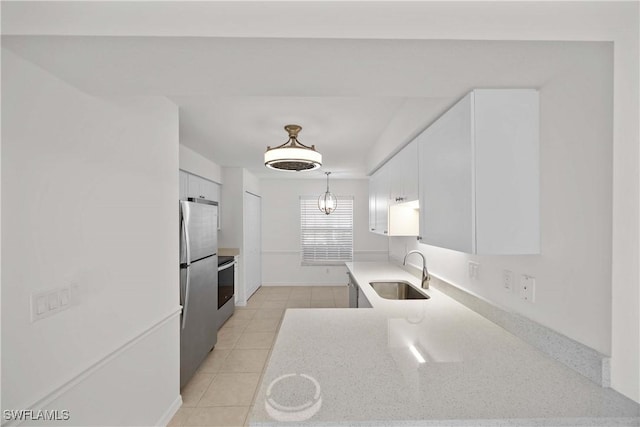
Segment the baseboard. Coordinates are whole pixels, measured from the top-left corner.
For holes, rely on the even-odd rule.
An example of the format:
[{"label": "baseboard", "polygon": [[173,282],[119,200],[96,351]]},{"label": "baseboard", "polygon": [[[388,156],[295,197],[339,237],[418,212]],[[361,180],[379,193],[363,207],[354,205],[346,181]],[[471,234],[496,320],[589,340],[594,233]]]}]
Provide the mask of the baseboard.
[{"label": "baseboard", "polygon": [[179,394],[171,405],[155,425],[157,426],[166,427],[179,409],[182,404],[182,398]]}]

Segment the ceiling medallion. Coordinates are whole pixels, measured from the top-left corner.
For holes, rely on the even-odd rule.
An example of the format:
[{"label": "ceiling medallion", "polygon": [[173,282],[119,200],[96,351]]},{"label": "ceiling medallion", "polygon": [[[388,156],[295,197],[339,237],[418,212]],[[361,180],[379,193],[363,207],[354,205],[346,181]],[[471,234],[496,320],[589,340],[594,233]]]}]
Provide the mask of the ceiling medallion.
[{"label": "ceiling medallion", "polygon": [[315,144],[310,147],[303,144],[297,140],[297,136],[302,128],[299,125],[291,124],[283,128],[288,132],[289,140],[283,144],[273,148],[268,146],[264,156],[265,166],[271,169],[285,171],[309,171],[317,169],[322,165],[322,155],[315,150]]}]

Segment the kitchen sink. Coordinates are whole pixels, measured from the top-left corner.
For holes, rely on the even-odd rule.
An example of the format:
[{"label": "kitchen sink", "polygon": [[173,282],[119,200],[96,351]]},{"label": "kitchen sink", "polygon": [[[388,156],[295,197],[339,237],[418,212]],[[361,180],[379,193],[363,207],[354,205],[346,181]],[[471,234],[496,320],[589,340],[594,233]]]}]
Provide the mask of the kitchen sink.
[{"label": "kitchen sink", "polygon": [[372,288],[376,291],[379,296],[386,299],[399,300],[404,300],[429,299],[429,296],[421,292],[407,282],[403,281],[374,281],[369,283]]}]

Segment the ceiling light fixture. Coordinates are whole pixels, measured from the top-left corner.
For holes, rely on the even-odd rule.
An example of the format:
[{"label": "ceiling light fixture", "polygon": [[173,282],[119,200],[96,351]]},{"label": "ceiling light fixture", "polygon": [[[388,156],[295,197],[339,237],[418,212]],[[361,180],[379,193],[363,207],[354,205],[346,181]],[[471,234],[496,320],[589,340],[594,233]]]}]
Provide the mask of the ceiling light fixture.
[{"label": "ceiling light fixture", "polygon": [[332,172],[324,172],[327,176],[327,188],[325,193],[319,197],[318,202],[318,207],[320,211],[328,215],[335,211],[337,207],[337,200],[336,196],[329,191],[329,176]]},{"label": "ceiling light fixture", "polygon": [[285,125],[284,129],[289,133],[289,140],[283,144],[273,148],[268,146],[264,156],[265,166],[271,169],[286,171],[309,171],[317,169],[322,165],[322,155],[315,150],[315,144],[310,147],[303,144],[297,140],[297,135],[303,127],[293,124]]}]

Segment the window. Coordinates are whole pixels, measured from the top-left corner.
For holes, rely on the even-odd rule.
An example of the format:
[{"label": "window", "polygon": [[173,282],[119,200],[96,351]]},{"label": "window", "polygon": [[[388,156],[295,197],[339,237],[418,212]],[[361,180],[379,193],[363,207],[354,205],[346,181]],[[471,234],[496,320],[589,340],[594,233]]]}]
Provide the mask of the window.
[{"label": "window", "polygon": [[353,197],[337,196],[338,204],[337,209],[329,215],[323,213],[318,209],[318,196],[300,196],[300,203],[301,243],[302,265],[341,265],[345,262],[353,261]]}]

